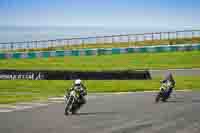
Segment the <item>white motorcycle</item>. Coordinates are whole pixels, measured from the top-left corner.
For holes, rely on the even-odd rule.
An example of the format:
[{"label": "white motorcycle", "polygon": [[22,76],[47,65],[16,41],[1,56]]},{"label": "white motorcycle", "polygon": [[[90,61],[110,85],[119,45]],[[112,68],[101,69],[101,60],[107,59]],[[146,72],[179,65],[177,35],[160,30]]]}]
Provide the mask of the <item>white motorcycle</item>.
[{"label": "white motorcycle", "polygon": [[71,114],[75,114],[76,111],[79,103],[78,103],[80,95],[79,92],[78,93],[76,89],[75,89],[71,91],[70,92],[68,98],[66,95],[65,98],[65,104],[66,102],[65,109],[65,115],[68,115],[71,111]]}]

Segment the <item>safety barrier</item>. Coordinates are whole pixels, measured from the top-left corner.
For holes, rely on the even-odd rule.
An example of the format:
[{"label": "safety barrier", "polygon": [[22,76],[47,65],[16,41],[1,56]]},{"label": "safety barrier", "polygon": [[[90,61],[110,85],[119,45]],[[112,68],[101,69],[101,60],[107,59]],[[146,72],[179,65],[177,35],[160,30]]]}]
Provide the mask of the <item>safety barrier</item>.
[{"label": "safety barrier", "polygon": [[200,50],[200,44],[184,44],[182,45],[169,45],[151,46],[136,47],[122,48],[109,48],[91,49],[85,49],[75,50],[57,51],[46,51],[28,52],[10,52],[0,53],[0,59],[8,59],[12,58],[16,59],[29,58],[40,58],[45,57],[43,58],[54,57],[75,56],[81,56],[100,55],[118,54],[127,53],[139,53],[158,52],[166,52],[181,51],[185,51]]},{"label": "safety barrier", "polygon": [[151,78],[151,76],[148,70],[122,70],[102,71],[71,71],[51,70],[0,70],[0,80],[44,80],[72,80],[80,78],[80,79],[87,80],[128,80],[132,79],[137,80],[150,80]]}]

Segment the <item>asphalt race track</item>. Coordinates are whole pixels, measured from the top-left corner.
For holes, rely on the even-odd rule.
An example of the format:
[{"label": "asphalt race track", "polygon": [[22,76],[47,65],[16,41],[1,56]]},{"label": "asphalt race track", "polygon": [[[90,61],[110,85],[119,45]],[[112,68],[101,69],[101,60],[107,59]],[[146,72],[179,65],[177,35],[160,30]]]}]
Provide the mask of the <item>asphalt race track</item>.
[{"label": "asphalt race track", "polygon": [[4,112],[0,113],[0,132],[3,133],[72,133],[142,133],[200,133],[200,92],[176,92],[176,96],[172,96],[169,102],[154,104],[155,93],[152,92],[146,93],[139,92],[141,93],[119,94],[100,94],[92,95],[88,96],[88,102],[80,111],[77,115],[71,116],[64,116],[64,103],[56,103],[41,107],[21,110],[10,112]]}]

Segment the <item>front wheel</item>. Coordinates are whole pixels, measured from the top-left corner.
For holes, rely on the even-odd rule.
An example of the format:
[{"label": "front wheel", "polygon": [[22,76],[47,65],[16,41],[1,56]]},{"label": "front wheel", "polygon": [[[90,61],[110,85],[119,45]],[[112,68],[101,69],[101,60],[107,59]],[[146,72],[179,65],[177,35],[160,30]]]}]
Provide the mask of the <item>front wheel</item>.
[{"label": "front wheel", "polygon": [[155,103],[158,103],[161,97],[161,96],[160,92],[159,92],[156,97],[155,99]]},{"label": "front wheel", "polygon": [[65,108],[65,115],[68,115],[70,110],[71,110],[73,103],[74,98],[70,96],[67,101]]}]

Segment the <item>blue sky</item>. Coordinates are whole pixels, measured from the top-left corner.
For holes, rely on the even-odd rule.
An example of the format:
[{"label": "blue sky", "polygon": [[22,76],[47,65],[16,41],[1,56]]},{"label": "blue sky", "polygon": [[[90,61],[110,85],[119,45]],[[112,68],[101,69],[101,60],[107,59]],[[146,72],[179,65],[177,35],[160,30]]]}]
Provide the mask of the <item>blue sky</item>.
[{"label": "blue sky", "polygon": [[147,27],[154,28],[152,27],[163,28],[200,28],[200,14],[199,16],[200,9],[200,0],[0,0],[0,26],[7,25],[34,26],[87,26],[120,27],[130,27],[134,28],[143,27],[141,28]]}]

